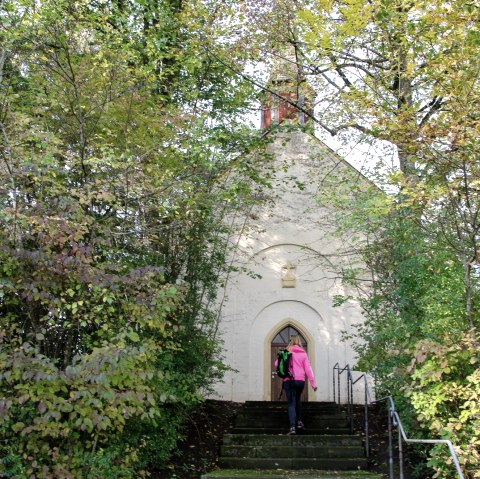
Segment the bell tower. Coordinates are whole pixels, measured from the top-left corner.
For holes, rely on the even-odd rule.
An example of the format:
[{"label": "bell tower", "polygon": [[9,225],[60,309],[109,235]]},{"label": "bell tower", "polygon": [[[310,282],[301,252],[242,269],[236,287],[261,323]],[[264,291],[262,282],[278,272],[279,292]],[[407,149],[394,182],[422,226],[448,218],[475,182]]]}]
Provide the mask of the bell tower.
[{"label": "bell tower", "polygon": [[274,63],[267,87],[268,89],[262,103],[261,129],[267,129],[272,125],[279,124],[287,120],[302,125],[307,124],[312,118],[308,115],[313,115],[313,108],[314,92],[307,82],[300,63],[298,62],[295,47],[291,45],[282,50]]}]

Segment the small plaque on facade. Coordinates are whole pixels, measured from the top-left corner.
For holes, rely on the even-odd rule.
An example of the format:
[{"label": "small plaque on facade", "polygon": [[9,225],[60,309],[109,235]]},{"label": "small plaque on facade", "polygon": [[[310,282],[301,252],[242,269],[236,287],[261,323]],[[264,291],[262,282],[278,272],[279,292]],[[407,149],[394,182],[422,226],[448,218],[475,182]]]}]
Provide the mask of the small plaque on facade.
[{"label": "small plaque on facade", "polygon": [[282,268],[282,288],[295,288],[296,286],[295,267],[289,262],[287,262]]}]

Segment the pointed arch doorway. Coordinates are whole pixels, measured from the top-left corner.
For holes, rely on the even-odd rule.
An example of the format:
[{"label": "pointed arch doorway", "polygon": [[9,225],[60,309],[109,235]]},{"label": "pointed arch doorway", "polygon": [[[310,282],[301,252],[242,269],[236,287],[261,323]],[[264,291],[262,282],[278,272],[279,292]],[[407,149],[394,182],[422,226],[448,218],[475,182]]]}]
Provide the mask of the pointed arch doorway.
[{"label": "pointed arch doorway", "polygon": [[[308,353],[308,345],[303,335],[296,329],[292,326],[288,325],[278,332],[273,339],[271,343],[271,401],[278,401],[282,390],[282,380],[277,377],[275,365],[275,361],[278,351],[285,348],[288,344],[292,336],[296,335],[300,336],[303,349]],[[302,402],[308,401],[308,385],[306,382],[301,398]],[[285,401],[287,400],[285,392],[281,396],[280,400]]]}]

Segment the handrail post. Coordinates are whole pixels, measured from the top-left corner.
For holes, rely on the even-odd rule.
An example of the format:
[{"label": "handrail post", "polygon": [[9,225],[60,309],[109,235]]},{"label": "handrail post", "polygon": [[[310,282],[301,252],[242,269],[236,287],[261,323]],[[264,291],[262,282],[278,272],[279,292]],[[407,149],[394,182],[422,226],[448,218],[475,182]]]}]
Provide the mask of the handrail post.
[{"label": "handrail post", "polygon": [[364,376],[364,404],[365,426],[365,453],[367,460],[369,457],[369,432],[368,411],[368,385],[365,373]]},{"label": "handrail post", "polygon": [[390,408],[388,408],[388,440],[389,462],[389,477],[390,479],[394,479],[393,462],[393,454],[392,433],[392,419],[391,415],[392,413]]},{"label": "handrail post", "polygon": [[403,456],[403,451],[402,440],[401,431],[399,427],[398,429],[398,439],[399,459],[399,479],[404,479],[403,464],[404,459]]},{"label": "handrail post", "polygon": [[332,380],[333,382],[333,400],[336,404],[336,386],[335,375],[335,371],[338,367],[338,363],[336,363],[333,368]]},{"label": "handrail post", "polygon": [[353,433],[354,426],[353,411],[353,377],[351,372],[349,368],[350,391],[350,396],[349,400],[350,406],[350,429],[352,435]]},{"label": "handrail post", "polygon": [[351,373],[349,368],[348,367],[347,374],[347,401],[348,399],[347,406],[347,412],[349,420],[350,435],[351,434],[353,433],[353,406],[351,400],[351,391],[353,387]]},{"label": "handrail post", "polygon": [[338,380],[337,385],[338,391],[338,395],[339,405],[341,402],[341,392],[340,377],[341,373],[347,368],[344,367],[340,372],[340,367],[337,371],[337,378]]}]

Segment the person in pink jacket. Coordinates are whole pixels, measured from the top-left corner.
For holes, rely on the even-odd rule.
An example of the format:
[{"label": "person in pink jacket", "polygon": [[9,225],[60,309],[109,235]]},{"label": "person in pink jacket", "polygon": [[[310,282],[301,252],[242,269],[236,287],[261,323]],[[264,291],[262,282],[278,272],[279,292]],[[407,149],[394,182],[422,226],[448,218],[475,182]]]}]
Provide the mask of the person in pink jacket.
[{"label": "person in pink jacket", "polygon": [[307,354],[301,346],[301,340],[299,335],[295,335],[291,339],[287,349],[292,355],[290,366],[290,371],[293,377],[284,379],[284,389],[286,393],[288,404],[288,414],[290,425],[289,435],[295,435],[297,430],[304,427],[302,420],[302,412],[301,395],[305,386],[305,378],[307,377],[314,391],[316,391],[317,387],[314,376]]}]

